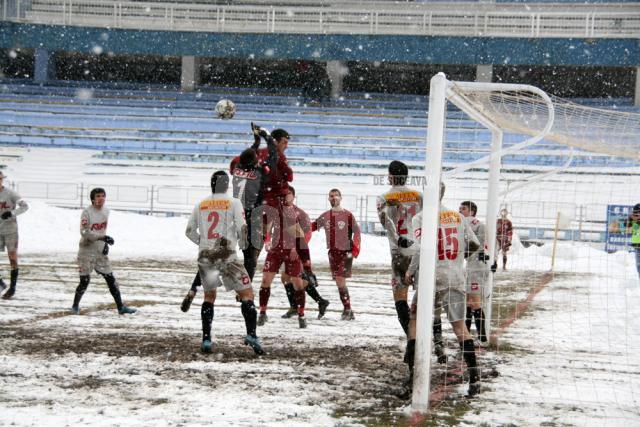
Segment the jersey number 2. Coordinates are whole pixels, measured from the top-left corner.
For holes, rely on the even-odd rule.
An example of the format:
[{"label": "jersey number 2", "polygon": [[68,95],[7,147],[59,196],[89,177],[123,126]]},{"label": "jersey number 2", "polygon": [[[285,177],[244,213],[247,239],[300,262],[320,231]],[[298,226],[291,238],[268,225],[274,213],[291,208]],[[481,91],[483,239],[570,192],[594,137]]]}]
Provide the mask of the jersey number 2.
[{"label": "jersey number 2", "polygon": [[218,212],[214,211],[211,211],[208,216],[207,221],[211,223],[208,229],[208,239],[212,239],[219,238],[219,233],[214,232],[215,229],[219,221],[219,216]]}]

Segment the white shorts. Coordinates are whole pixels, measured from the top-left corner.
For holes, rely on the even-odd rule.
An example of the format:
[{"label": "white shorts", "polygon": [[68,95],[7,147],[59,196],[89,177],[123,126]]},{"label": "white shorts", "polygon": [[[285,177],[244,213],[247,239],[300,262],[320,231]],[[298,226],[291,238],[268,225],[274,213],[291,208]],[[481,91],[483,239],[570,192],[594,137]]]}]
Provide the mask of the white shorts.
[{"label": "white shorts", "polygon": [[466,288],[466,293],[470,295],[484,295],[485,287],[487,279],[488,273],[488,269],[481,270],[477,269],[471,269],[467,271]]},{"label": "white shorts", "polygon": [[105,274],[106,275],[112,273],[112,270],[108,256],[101,254],[97,254],[78,254],[77,261],[80,275],[90,275],[93,270],[101,274]]},{"label": "white shorts", "polygon": [[[466,298],[465,293],[457,289],[449,288],[440,291],[436,291],[434,302],[435,307],[441,306],[447,314],[449,322],[453,322],[465,319],[466,315]],[[418,290],[413,295],[412,306],[417,306]]]},{"label": "white shorts", "polygon": [[233,252],[221,258],[217,256],[216,251],[211,251],[205,250],[200,252],[198,260],[198,265],[202,284],[205,291],[212,291],[224,285],[226,291],[240,291],[251,288],[251,281],[242,262],[237,257],[237,255]]},{"label": "white shorts", "polygon": [[12,252],[17,251],[18,245],[18,233],[10,233],[12,234],[0,235],[0,251],[4,251],[6,246],[7,252]]}]

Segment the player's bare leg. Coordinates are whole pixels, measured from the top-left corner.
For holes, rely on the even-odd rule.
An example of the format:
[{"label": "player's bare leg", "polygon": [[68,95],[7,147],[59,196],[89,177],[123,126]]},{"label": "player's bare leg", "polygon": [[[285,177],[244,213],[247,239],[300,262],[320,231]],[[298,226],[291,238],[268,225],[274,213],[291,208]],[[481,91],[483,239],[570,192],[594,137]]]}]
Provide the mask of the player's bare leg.
[{"label": "player's bare leg", "polygon": [[11,268],[10,275],[10,283],[9,288],[2,297],[4,299],[8,299],[12,298],[14,294],[15,294],[19,270],[18,269],[18,258],[17,251],[9,251],[7,252],[10,263]]},{"label": "player's bare leg", "polygon": [[217,293],[215,289],[211,291],[205,291],[204,296],[204,300],[201,307],[202,333],[202,343],[201,348],[202,352],[209,353],[211,352],[213,344],[212,345],[211,330],[214,313],[214,305]]},{"label": "player's bare leg", "polygon": [[267,312],[268,301],[270,297],[271,285],[275,277],[276,273],[272,272],[263,272],[263,276],[259,293],[259,305],[260,311],[257,322],[257,325],[260,326],[264,325],[268,321]]},{"label": "player's bare leg", "polygon": [[253,290],[251,288],[239,291],[236,293],[241,302],[241,309],[245,322],[247,334],[244,340],[245,345],[250,345],[256,354],[261,355],[265,354],[261,343],[256,334],[257,320],[257,314],[254,302]]},{"label": "player's bare leg", "polygon": [[343,320],[354,320],[355,317],[351,307],[349,291],[346,282],[346,277],[336,276],[335,279],[341,301],[343,305],[343,312],[341,318]]}]

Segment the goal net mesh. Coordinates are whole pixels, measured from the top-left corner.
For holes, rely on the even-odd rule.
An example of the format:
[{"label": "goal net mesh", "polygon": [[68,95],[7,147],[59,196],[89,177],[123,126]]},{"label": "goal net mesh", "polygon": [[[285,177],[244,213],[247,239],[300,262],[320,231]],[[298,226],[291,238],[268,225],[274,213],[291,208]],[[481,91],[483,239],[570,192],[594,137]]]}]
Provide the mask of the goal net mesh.
[{"label": "goal net mesh", "polygon": [[[640,281],[631,247],[622,243],[613,254],[604,250],[609,238],[629,239],[620,225],[630,212],[629,207],[639,202],[640,114],[634,113],[631,106],[612,106],[608,109],[583,106],[551,96],[553,114],[543,97],[524,91],[473,91],[450,81],[450,97],[462,99],[478,115],[497,125],[503,133],[503,147],[510,147],[541,133],[554,114],[552,127],[540,142],[502,156],[498,204],[513,225],[513,239],[504,265],[503,252],[497,253],[491,300],[493,346],[476,350],[483,375],[483,390],[478,399],[450,401],[436,396],[464,394],[467,383],[454,380],[465,367],[454,333],[442,314],[447,352],[451,360],[444,366],[431,355],[431,414],[449,414],[464,406],[463,422],[479,424],[552,425],[619,425],[640,421],[640,323]],[[442,169],[446,192],[441,204],[456,212],[463,201],[474,201],[478,207],[477,217],[486,224],[499,218],[487,217],[489,162],[450,176],[445,172],[491,154],[491,132],[448,100],[445,125]],[[536,179],[540,173],[564,166],[560,172]],[[567,165],[570,154],[567,146],[576,148],[571,163]],[[471,334],[477,336],[476,326],[472,321]],[[607,214],[617,208],[617,217]]]}]

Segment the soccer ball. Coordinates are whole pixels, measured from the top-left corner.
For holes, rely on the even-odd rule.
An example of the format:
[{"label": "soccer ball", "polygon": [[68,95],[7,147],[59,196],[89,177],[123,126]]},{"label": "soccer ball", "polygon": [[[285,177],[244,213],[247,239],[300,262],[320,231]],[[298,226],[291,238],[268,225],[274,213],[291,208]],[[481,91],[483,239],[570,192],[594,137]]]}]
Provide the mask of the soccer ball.
[{"label": "soccer ball", "polygon": [[236,107],[234,103],[230,100],[226,99],[221,99],[216,105],[215,110],[218,117],[222,119],[229,119],[233,118],[236,112]]}]

